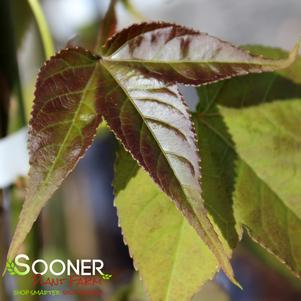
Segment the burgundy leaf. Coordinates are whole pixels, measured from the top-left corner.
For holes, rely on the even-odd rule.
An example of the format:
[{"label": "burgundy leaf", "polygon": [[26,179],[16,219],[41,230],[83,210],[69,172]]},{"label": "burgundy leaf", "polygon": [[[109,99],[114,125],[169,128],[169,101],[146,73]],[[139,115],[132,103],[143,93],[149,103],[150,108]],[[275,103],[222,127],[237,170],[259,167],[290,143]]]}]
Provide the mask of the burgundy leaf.
[{"label": "burgundy leaf", "polygon": [[139,69],[145,74],[168,82],[198,85],[250,73],[257,73],[279,69],[290,65],[298,53],[299,45],[294,48],[288,59],[280,60],[265,59],[259,56],[254,56],[243,50],[228,43],[195,30],[178,25],[160,22],[161,23],[147,23],[135,24],[121,31],[108,40],[105,46],[105,60]]},{"label": "burgundy leaf", "polygon": [[88,52],[79,48],[61,51],[44,64],[39,74],[36,86],[34,105],[29,130],[30,169],[25,202],[20,217],[7,258],[14,258],[18,250],[46,202],[68,174],[72,171],[78,161],[83,155],[92,142],[101,119],[99,102],[101,82],[99,75],[99,65],[96,58]]},{"label": "burgundy leaf", "polygon": [[116,32],[117,26],[116,8],[116,4],[117,0],[111,0],[108,10],[105,15],[100,25],[98,41],[97,40],[96,50],[94,50],[100,54],[102,53],[102,48],[101,46]]}]

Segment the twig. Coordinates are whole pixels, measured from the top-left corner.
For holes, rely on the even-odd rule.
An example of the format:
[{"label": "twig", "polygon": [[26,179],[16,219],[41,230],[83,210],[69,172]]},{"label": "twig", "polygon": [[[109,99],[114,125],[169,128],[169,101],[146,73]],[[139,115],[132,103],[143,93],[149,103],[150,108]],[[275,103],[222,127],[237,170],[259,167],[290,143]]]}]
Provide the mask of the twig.
[{"label": "twig", "polygon": [[48,59],[54,52],[54,46],[50,32],[48,25],[41,7],[38,0],[28,0],[28,2],[31,8],[37,24],[40,34],[42,41],[44,52],[46,59]]}]

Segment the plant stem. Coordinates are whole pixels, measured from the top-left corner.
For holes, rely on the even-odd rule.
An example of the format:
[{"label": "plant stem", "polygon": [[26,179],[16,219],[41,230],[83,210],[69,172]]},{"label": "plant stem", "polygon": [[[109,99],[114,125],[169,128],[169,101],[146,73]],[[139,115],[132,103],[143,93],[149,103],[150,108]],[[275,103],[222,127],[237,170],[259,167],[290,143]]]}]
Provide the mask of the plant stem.
[{"label": "plant stem", "polygon": [[37,24],[40,34],[44,50],[44,53],[47,60],[54,52],[54,46],[53,42],[48,25],[46,21],[45,17],[39,2],[38,0],[28,0],[28,2],[31,8]]}]

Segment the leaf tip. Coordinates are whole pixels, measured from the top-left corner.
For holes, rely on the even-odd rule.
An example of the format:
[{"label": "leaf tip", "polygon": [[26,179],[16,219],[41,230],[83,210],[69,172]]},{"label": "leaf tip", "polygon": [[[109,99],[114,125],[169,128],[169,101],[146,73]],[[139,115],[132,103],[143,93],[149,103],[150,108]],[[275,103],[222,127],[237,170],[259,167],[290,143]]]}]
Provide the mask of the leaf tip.
[{"label": "leaf tip", "polygon": [[295,44],[294,48],[292,50],[289,55],[289,60],[290,58],[293,62],[296,59],[299,54],[301,42],[301,36],[300,36]]},{"label": "leaf tip", "polygon": [[242,286],[235,278],[236,277],[233,277],[230,279],[233,284],[241,290],[243,291],[243,287]]},{"label": "leaf tip", "polygon": [[287,68],[292,64],[294,63],[297,58],[298,57],[301,43],[301,35],[290,52],[287,59],[284,59],[282,64],[280,68],[283,69]]},{"label": "leaf tip", "polygon": [[236,279],[234,275],[234,273],[232,267],[233,266],[227,267],[228,266],[224,267],[226,266],[221,266],[221,267],[223,271],[227,277],[234,285],[242,290],[243,290],[242,286],[240,284]]}]

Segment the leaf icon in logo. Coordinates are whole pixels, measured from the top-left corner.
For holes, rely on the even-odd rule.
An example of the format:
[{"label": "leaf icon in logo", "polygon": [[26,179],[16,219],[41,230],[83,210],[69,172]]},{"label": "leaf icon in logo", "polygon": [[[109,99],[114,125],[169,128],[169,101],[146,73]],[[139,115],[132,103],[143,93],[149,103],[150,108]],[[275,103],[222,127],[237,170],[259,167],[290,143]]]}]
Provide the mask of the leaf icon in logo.
[{"label": "leaf icon in logo", "polygon": [[21,274],[18,270],[13,260],[9,259],[8,258],[6,265],[7,270],[11,276],[21,275]]},{"label": "leaf icon in logo", "polygon": [[102,274],[101,277],[105,280],[110,280],[112,277],[112,275],[110,274]]}]

